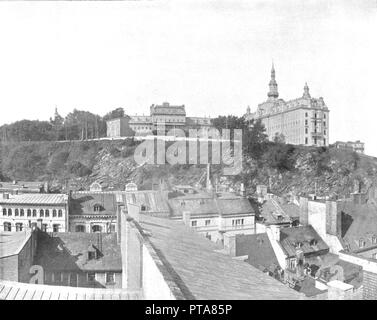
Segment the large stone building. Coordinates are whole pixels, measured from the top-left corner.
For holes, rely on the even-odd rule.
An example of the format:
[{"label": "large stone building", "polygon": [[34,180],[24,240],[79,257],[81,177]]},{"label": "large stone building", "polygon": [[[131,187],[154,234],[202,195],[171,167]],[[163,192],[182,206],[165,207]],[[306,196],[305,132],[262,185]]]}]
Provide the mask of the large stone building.
[{"label": "large stone building", "polygon": [[64,194],[23,194],[13,195],[6,193],[0,195],[0,230],[8,232],[15,231],[22,231],[27,228],[29,228],[34,224],[41,223],[41,230],[48,232],[64,232],[68,231],[68,196]]},{"label": "large stone building", "polygon": [[298,145],[328,146],[329,142],[329,110],[322,97],[318,98],[312,98],[309,92],[309,87],[305,83],[303,97],[287,101],[279,99],[278,86],[275,77],[275,70],[272,65],[271,78],[269,85],[268,99],[264,102],[258,105],[257,111],[252,114],[248,106],[245,116],[247,120],[258,119],[264,124],[269,140],[273,141],[277,137],[283,138],[286,143]]},{"label": "large stone building", "polygon": [[157,126],[165,125],[165,130],[184,129],[184,130],[191,129],[202,129],[207,130],[212,127],[211,119],[206,117],[186,117],[185,105],[171,105],[167,102],[165,102],[160,105],[152,105],[150,108],[150,115],[132,115],[129,120],[125,121],[120,118],[107,121],[107,136],[110,137],[130,136],[130,129],[135,133],[133,134],[140,136],[152,134],[159,127]]}]

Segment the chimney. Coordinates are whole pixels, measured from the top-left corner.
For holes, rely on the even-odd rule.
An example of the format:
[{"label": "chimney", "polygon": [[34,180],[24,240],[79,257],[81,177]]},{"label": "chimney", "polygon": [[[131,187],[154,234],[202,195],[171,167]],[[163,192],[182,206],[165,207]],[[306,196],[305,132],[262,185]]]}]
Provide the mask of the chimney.
[{"label": "chimney", "polygon": [[271,234],[273,239],[274,240],[280,242],[280,228],[276,225],[270,225]]},{"label": "chimney", "polygon": [[246,196],[246,189],[244,183],[241,183],[240,190],[240,194],[244,199]]},{"label": "chimney", "polygon": [[228,253],[231,257],[235,257],[236,255],[236,235],[234,234],[225,233],[224,236],[224,249],[226,249]]},{"label": "chimney", "polygon": [[299,210],[299,221],[302,226],[307,226],[308,224],[308,199],[304,197],[300,197],[299,202],[300,203]]},{"label": "chimney", "polygon": [[142,252],[143,248],[142,243],[142,239],[138,228],[136,218],[138,221],[140,210],[140,206],[133,204],[128,204],[128,214],[123,210],[121,213],[121,244],[122,266],[122,288],[130,290],[140,290],[142,287]]},{"label": "chimney", "polygon": [[338,214],[337,209],[337,202],[335,201],[327,200],[326,203],[326,233],[332,235],[336,236],[340,234],[341,228],[341,223],[340,214]]}]

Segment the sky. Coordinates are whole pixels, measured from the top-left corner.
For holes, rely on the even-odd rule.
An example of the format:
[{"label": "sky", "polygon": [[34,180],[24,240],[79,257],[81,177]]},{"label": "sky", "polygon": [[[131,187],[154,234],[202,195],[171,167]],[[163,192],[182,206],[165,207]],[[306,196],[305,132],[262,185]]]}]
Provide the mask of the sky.
[{"label": "sky", "polygon": [[300,97],[307,81],[312,97],[322,97],[330,110],[330,143],[340,140],[360,140],[366,143],[366,153],[377,157],[377,143],[374,130],[377,126],[377,34],[377,0],[328,1],[324,0],[286,1],[196,0],[151,0],[147,1],[82,1],[0,2],[0,104],[1,112],[0,125],[23,119],[49,120],[56,106],[63,117],[75,108],[103,115],[114,108],[123,107],[127,114],[148,114],[150,105],[167,101],[173,104],[185,104],[188,116],[244,115],[248,105],[254,112],[258,104],[266,100],[272,60],[275,66],[280,98],[287,100]]}]

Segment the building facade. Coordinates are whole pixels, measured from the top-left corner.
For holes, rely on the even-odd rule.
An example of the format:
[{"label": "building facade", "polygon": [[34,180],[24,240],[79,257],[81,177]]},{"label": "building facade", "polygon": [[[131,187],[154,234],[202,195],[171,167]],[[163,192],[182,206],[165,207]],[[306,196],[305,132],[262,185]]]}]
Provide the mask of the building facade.
[{"label": "building facade", "polygon": [[231,197],[219,197],[206,194],[188,194],[170,199],[169,200],[169,205],[171,209],[171,219],[182,219],[185,224],[211,241],[219,243],[224,243],[224,238],[225,234],[228,236],[238,234],[255,234],[255,213],[249,201],[245,198],[233,196]]},{"label": "building facade", "polygon": [[1,230],[7,232],[18,231],[22,231],[26,228],[31,228],[33,224],[41,223],[42,230],[48,232],[64,232],[68,231],[68,196],[64,194],[24,194],[12,195],[5,193],[1,195],[0,202],[0,226]]},{"label": "building facade", "polygon": [[252,114],[248,106],[245,116],[246,120],[259,119],[264,124],[269,140],[273,141],[277,138],[284,139],[284,142],[297,145],[318,146],[328,146],[329,142],[329,110],[322,97],[318,98],[312,98],[309,92],[309,87],[305,83],[303,97],[287,101],[279,99],[278,86],[275,77],[275,70],[272,65],[271,78],[269,85],[268,99],[264,102],[258,105],[257,111]]},{"label": "building facade", "polygon": [[133,115],[126,121],[122,120],[123,118],[115,119],[107,121],[107,137],[131,136],[131,132],[138,136],[150,135],[157,130],[158,126],[164,125],[166,131],[177,129],[184,129],[182,130],[194,129],[209,130],[212,126],[210,117],[187,117],[186,114],[185,105],[171,105],[167,102],[164,102],[160,105],[152,105],[150,108],[150,115]]},{"label": "building facade", "polygon": [[347,142],[337,141],[334,143],[334,147],[338,149],[352,150],[358,153],[364,154],[364,148],[365,144],[362,142],[358,140],[354,142],[350,141]]}]

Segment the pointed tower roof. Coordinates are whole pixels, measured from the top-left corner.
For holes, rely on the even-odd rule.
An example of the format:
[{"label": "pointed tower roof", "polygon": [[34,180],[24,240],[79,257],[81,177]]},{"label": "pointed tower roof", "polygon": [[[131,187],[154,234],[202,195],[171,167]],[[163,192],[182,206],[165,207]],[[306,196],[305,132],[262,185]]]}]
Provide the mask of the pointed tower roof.
[{"label": "pointed tower roof", "polygon": [[303,98],[309,98],[307,99],[311,98],[309,91],[309,88],[306,82],[304,88]]},{"label": "pointed tower roof", "polygon": [[278,86],[275,77],[275,72],[274,63],[272,63],[271,75],[271,79],[269,83],[269,88],[268,97],[273,99],[274,98],[278,98],[279,95],[278,90]]}]

